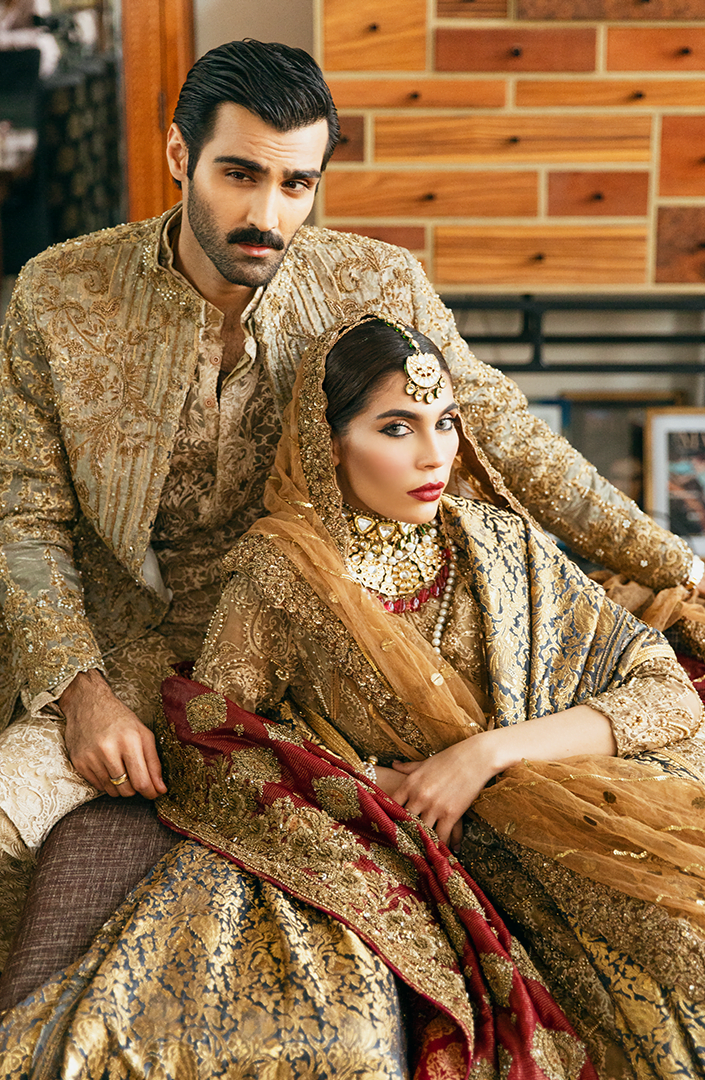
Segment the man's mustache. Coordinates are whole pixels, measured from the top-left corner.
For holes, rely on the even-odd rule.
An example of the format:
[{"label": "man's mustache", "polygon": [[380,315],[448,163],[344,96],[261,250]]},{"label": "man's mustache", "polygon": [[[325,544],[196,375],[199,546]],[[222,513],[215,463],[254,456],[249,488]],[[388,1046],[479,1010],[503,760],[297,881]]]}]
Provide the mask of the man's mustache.
[{"label": "man's mustache", "polygon": [[237,229],[230,232],[227,236],[227,242],[230,244],[245,244],[257,247],[267,247],[279,251],[284,250],[285,246],[282,236],[270,231],[262,232],[253,228],[246,229]]}]

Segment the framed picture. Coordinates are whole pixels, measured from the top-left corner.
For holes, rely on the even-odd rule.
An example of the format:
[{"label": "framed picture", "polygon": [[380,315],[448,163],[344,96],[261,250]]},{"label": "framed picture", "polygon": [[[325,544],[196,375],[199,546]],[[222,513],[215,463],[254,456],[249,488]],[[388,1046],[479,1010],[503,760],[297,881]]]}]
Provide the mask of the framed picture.
[{"label": "framed picture", "polygon": [[597,393],[592,392],[564,394],[568,407],[566,424],[563,434],[580,453],[595,466],[600,474],[644,508],[644,434],[647,410],[679,406],[683,400],[682,391],[628,392]]},{"label": "framed picture", "polygon": [[645,448],[645,508],[657,522],[686,539],[696,554],[705,557],[705,408],[676,408],[648,409]]}]

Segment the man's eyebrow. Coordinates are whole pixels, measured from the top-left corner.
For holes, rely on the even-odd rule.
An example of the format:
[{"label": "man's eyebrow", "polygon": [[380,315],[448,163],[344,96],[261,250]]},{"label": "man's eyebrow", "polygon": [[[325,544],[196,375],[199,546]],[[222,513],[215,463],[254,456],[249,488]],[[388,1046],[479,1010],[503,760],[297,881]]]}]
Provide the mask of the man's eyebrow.
[{"label": "man's eyebrow", "polygon": [[[220,155],[214,159],[214,164],[228,164],[239,167],[258,174],[264,175],[270,172],[269,168],[256,161],[246,159],[233,155]],[[285,180],[298,179],[320,179],[322,175],[321,170],[312,169],[310,170],[288,169],[283,172]]]},{"label": "man's eyebrow", "polygon": [[[379,420],[393,417],[397,417],[414,420],[419,419],[421,414],[415,411],[399,409],[392,409],[378,415],[375,419]],[[453,402],[446,407],[441,415],[442,416],[451,411],[459,409],[458,403]]]},{"label": "man's eyebrow", "polygon": [[215,158],[214,161],[217,165],[221,163],[226,164],[236,165],[254,172],[263,174],[268,172],[268,169],[258,162],[242,158],[232,155],[222,155]]},{"label": "man's eyebrow", "polygon": [[285,179],[319,179],[323,176],[321,170],[312,169],[310,170],[285,170],[284,175]]}]

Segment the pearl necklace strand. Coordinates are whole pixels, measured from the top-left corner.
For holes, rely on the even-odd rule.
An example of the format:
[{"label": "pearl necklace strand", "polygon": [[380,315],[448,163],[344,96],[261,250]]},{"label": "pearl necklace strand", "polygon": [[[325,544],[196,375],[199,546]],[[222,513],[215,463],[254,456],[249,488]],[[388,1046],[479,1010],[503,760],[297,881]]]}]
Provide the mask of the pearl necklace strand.
[{"label": "pearl necklace strand", "polygon": [[441,655],[441,640],[449,616],[453,590],[457,574],[457,557],[455,545],[450,541],[448,545],[450,551],[449,566],[449,571],[443,592],[440,597],[440,610],[433,630],[431,642],[434,652]]}]

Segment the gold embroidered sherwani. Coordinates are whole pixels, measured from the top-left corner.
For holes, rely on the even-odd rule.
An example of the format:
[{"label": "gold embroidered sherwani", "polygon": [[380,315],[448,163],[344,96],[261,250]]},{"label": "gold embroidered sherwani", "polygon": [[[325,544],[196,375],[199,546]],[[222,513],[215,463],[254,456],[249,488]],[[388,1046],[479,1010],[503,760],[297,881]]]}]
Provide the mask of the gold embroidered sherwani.
[{"label": "gold embroidered sherwani", "polygon": [[[512,490],[540,521],[578,551],[655,587],[673,585],[688,577],[692,557],[685,543],[661,529],[599,476],[569,445],[528,413],[524,397],[509,379],[473,358],[415,259],[406,252],[371,239],[309,228],[300,229],[274,279],[245,312],[246,352],[217,395],[222,317],[173,268],[170,236],[178,226],[179,208],[156,220],[126,225],[62,244],[33,259],[19,276],[3,333],[0,414],[0,594],[6,625],[0,644],[0,729],[11,719],[19,690],[31,719],[16,720],[0,740],[0,803],[29,845],[36,848],[55,819],[96,792],[73,772],[66,757],[53,703],[77,672],[97,667],[106,672],[116,691],[146,721],[163,663],[194,655],[218,595],[218,559],[260,513],[264,478],[276,448],[280,413],[288,401],[301,354],[324,329],[369,301],[435,339],[449,360],[458,400],[477,438]],[[3,840],[0,822],[0,849],[18,851],[17,832]]]}]

